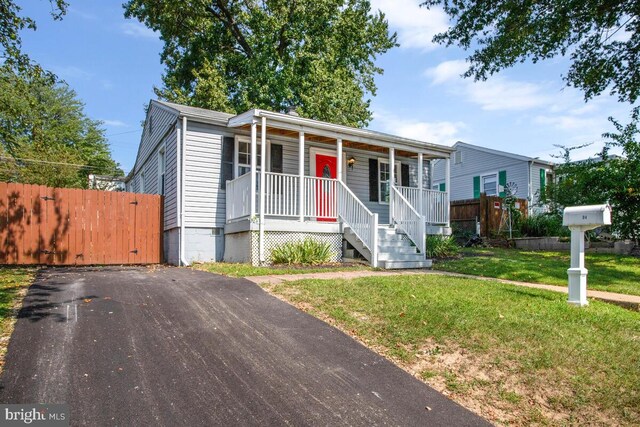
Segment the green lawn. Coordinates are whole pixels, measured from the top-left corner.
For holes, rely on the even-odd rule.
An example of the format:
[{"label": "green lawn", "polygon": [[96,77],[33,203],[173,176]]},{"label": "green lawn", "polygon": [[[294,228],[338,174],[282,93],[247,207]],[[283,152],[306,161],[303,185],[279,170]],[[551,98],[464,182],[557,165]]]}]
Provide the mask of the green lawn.
[{"label": "green lawn", "polygon": [[584,308],[571,307],[563,294],[480,280],[428,275],[417,275],[330,281],[308,280],[265,286],[269,291],[280,295],[299,307],[334,324],[458,401],[494,422],[522,424],[576,424],[631,425],[640,423],[640,313],[596,301]]},{"label": "green lawn", "polygon": [[[524,251],[512,249],[490,248],[492,249],[463,249],[461,258],[434,262],[433,269],[439,270],[512,280],[567,286],[567,272],[570,262],[570,254],[561,252]],[[588,289],[592,289],[606,291],[636,295],[640,295],[640,258],[627,256],[600,254],[586,254],[585,259],[586,267],[589,271],[588,278]]]},{"label": "green lawn", "polygon": [[255,267],[249,264],[237,263],[225,263],[217,262],[215,263],[204,263],[194,264],[192,267],[196,269],[233,277],[241,277],[271,275],[296,274],[341,271],[367,270],[371,268],[364,265],[357,265],[336,263],[331,265],[319,266],[284,266],[262,267]]},{"label": "green lawn", "polygon": [[4,357],[7,349],[7,345],[16,319],[15,315],[17,307],[26,293],[27,288],[32,282],[35,273],[35,269],[27,268],[12,268],[0,267],[0,372],[4,363]]}]

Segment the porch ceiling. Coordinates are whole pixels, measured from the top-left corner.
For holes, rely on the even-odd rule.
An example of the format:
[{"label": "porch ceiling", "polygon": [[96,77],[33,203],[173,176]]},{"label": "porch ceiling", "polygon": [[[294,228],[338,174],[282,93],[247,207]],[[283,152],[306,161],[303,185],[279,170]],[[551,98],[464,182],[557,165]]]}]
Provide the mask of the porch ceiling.
[{"label": "porch ceiling", "polygon": [[[389,151],[387,147],[349,140],[343,138],[343,149],[348,148],[379,153],[388,155]],[[289,139],[297,140],[299,135],[299,131],[279,128],[267,125],[267,136],[278,137]],[[316,134],[306,131],[305,134],[305,141],[318,143],[335,146],[338,139],[330,137]],[[417,157],[417,151],[412,151],[396,149],[394,155],[406,158],[413,158]],[[424,159],[430,159],[441,158],[444,156],[427,153],[424,153]],[[247,124],[239,127],[239,129],[250,132],[251,125]],[[261,126],[258,124],[258,139],[261,132]]]}]

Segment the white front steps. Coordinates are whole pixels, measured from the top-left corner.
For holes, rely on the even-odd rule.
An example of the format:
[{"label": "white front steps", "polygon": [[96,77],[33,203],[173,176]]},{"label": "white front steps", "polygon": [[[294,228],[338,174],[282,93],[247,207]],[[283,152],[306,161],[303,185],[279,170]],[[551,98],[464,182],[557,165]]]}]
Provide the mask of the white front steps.
[{"label": "white front steps", "polygon": [[[388,226],[379,226],[378,231],[378,267],[388,269],[430,268],[432,265],[432,260],[427,260],[423,254],[418,253],[417,249],[405,235],[397,232],[396,229]],[[344,239],[352,245],[355,249],[346,249],[344,255],[348,258],[354,258],[357,250],[367,260],[371,261],[371,253],[348,227],[344,228]]]}]

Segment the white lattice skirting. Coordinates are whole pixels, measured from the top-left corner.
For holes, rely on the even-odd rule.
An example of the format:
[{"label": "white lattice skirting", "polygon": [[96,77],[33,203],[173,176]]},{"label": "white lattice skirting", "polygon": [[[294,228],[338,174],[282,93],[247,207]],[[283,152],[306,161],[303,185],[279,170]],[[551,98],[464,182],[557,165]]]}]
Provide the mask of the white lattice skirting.
[{"label": "white lattice skirting", "polygon": [[[273,249],[285,243],[301,241],[309,237],[322,242],[329,243],[334,254],[330,262],[341,262],[342,258],[342,234],[338,233],[319,233],[297,232],[275,231],[264,231],[264,248],[265,260],[264,265],[272,265],[271,253]],[[254,266],[260,265],[259,254],[259,233],[256,231],[251,232],[251,259]]]}]

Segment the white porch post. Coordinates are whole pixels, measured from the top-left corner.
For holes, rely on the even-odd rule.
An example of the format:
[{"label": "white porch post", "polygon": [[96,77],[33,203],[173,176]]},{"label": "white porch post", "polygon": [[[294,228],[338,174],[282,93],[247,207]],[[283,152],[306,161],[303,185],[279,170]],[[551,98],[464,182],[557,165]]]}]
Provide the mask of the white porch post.
[{"label": "white porch post", "polygon": [[424,208],[423,191],[424,184],[423,179],[423,154],[418,152],[418,209],[420,216],[424,216],[427,210]]},{"label": "white porch post", "polygon": [[305,211],[304,213],[305,199],[305,194],[304,169],[304,153],[305,139],[304,132],[300,132],[299,135],[299,199],[298,203],[299,207],[299,221],[304,223]]},{"label": "white porch post", "polygon": [[446,219],[446,227],[449,228],[450,226],[450,194],[451,190],[450,181],[450,157],[447,157],[445,161],[445,201],[446,207],[445,205]]},{"label": "white porch post", "polygon": [[389,224],[392,225],[393,223],[393,196],[391,187],[395,185],[395,150],[393,147],[389,149]]},{"label": "white porch post", "polygon": [[251,124],[251,158],[250,181],[250,218],[254,217],[256,213],[256,185],[257,153],[257,123],[254,119]]},{"label": "white porch post", "polygon": [[342,160],[343,154],[343,146],[342,139],[338,137],[337,142],[337,177],[338,181],[342,182],[343,180],[343,164]]},{"label": "white porch post", "polygon": [[264,224],[265,202],[266,165],[266,147],[267,143],[266,138],[266,117],[262,117],[261,126],[261,157],[260,168],[261,166],[260,175],[259,198],[259,258],[260,262],[265,262],[264,249]]}]

